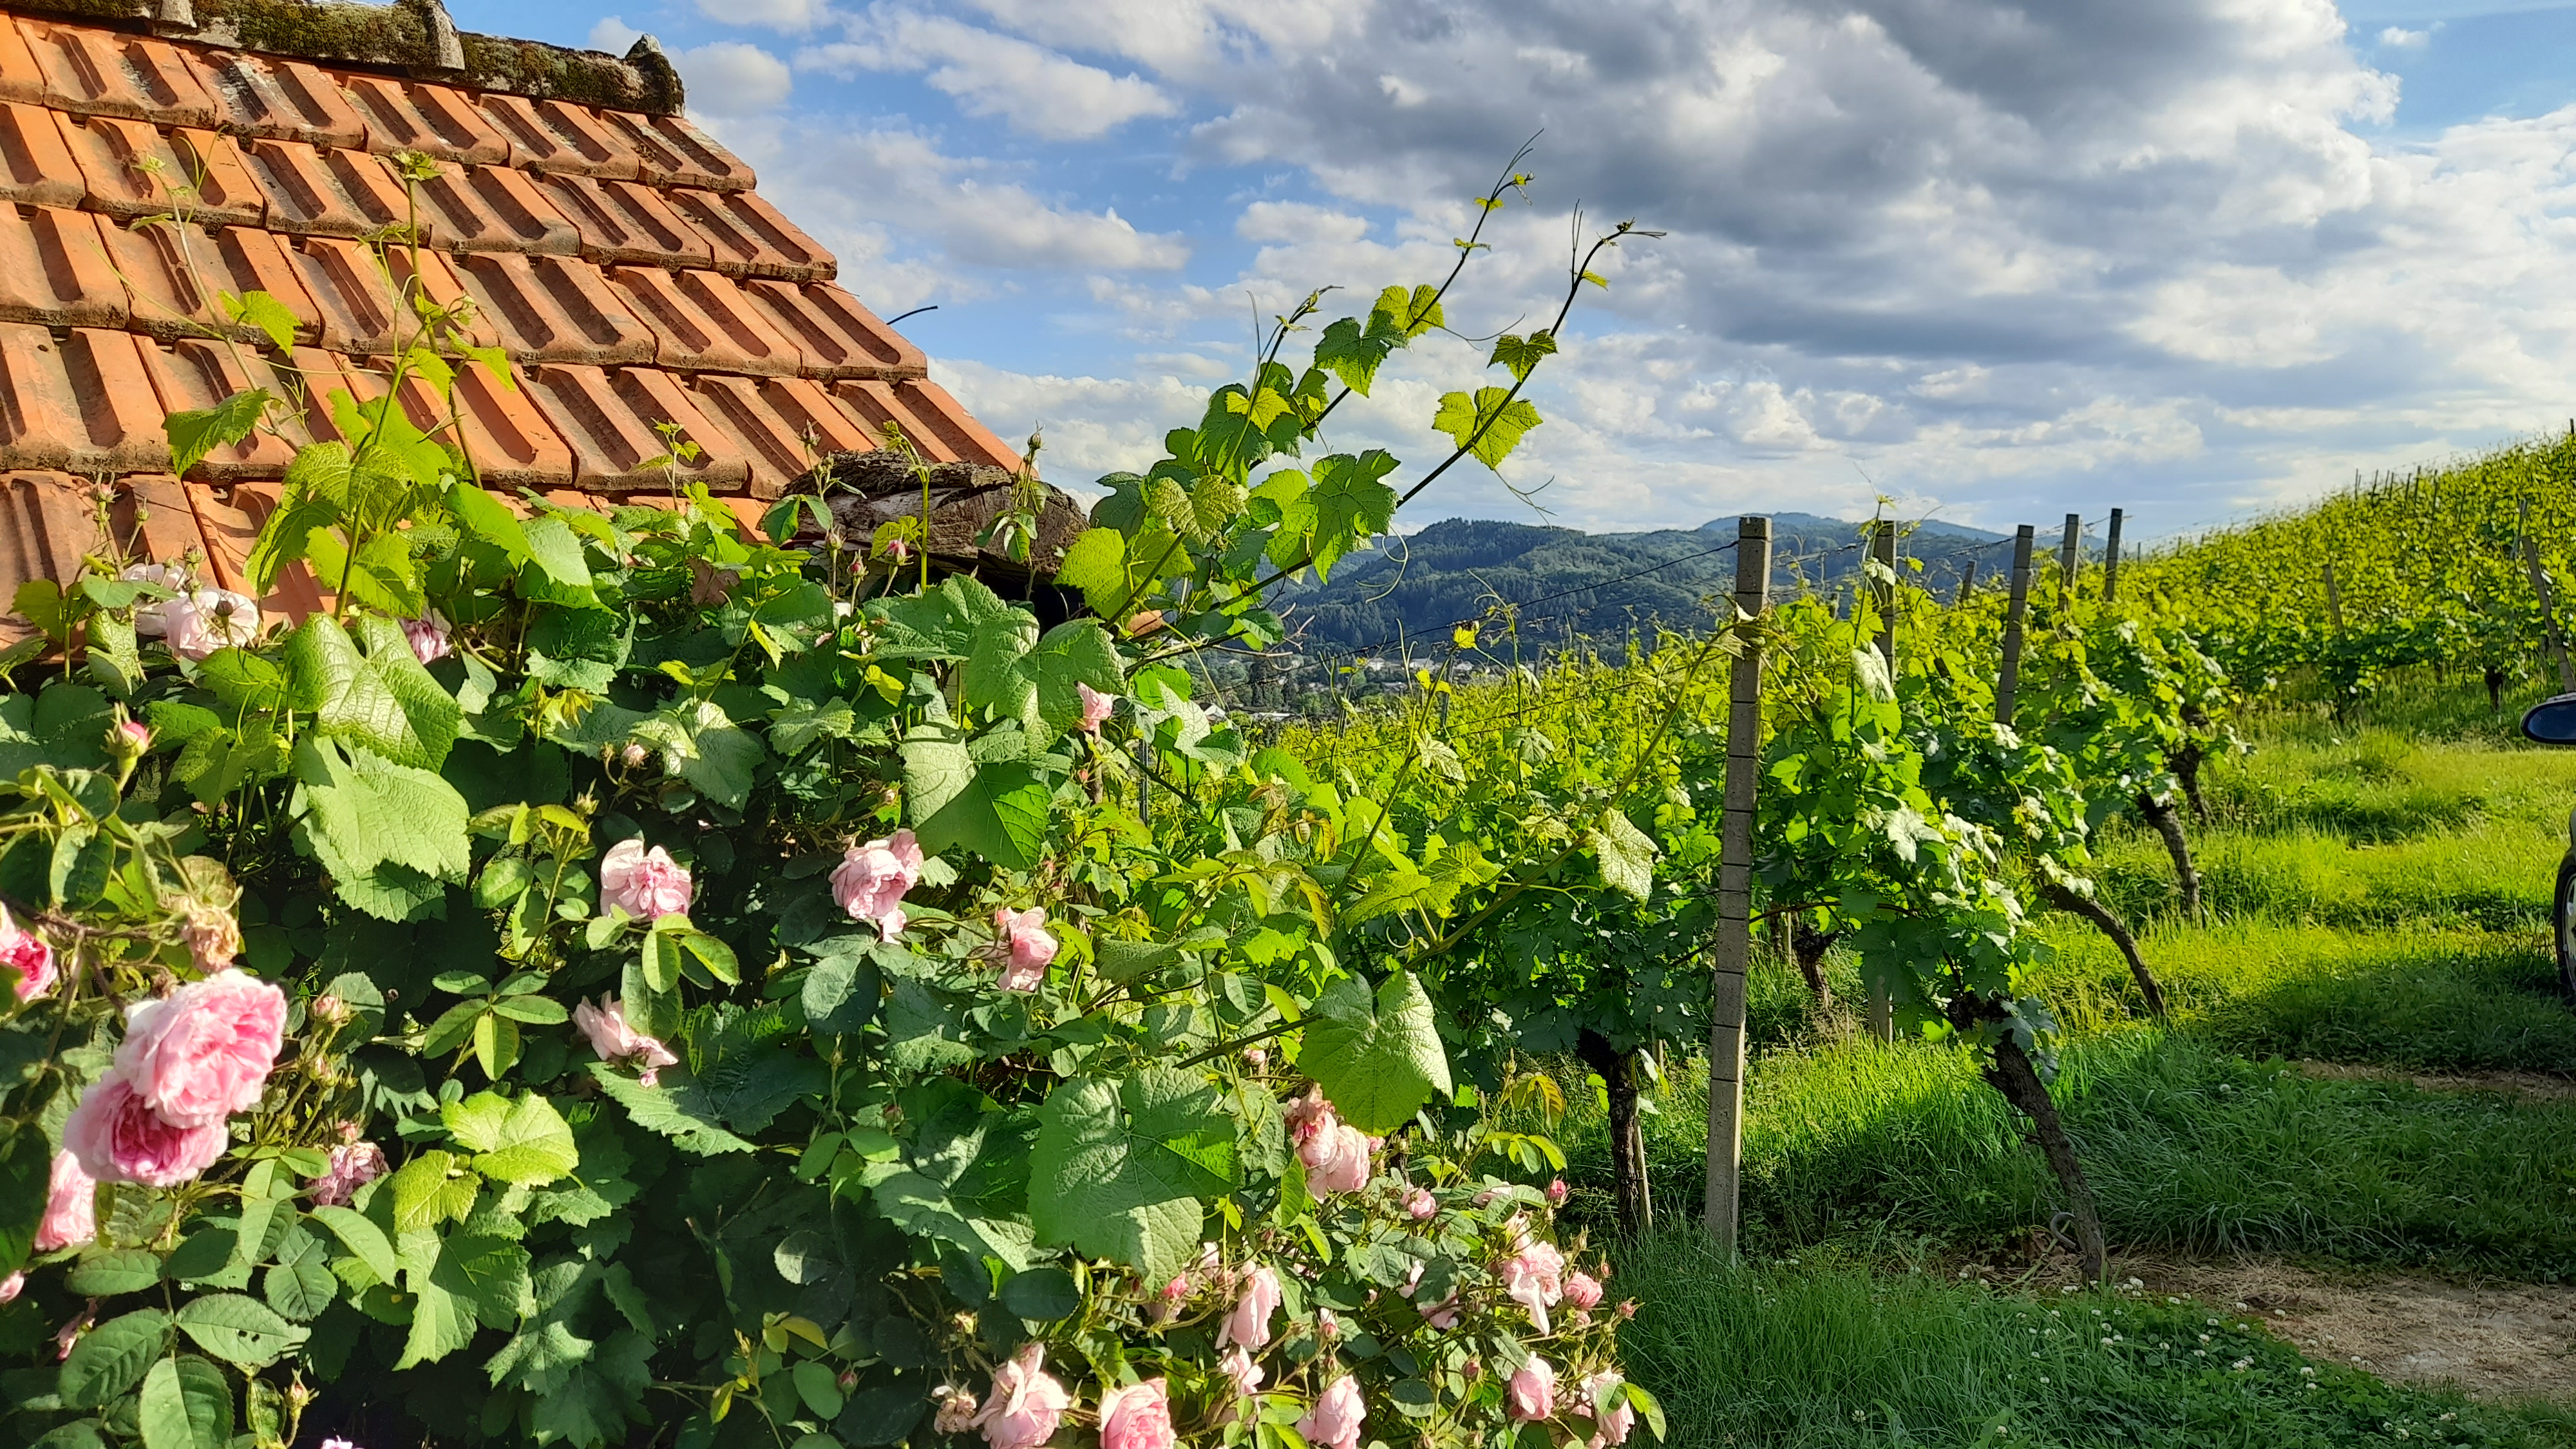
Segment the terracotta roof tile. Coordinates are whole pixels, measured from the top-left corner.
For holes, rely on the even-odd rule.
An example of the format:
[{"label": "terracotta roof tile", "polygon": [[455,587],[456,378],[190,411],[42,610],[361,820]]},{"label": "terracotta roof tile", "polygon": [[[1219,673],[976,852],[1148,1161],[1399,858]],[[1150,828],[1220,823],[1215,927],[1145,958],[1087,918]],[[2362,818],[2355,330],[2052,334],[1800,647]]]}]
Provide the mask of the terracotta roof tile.
[{"label": "terracotta roof tile", "polygon": [[[141,357],[160,409],[165,412],[210,409],[232,395],[254,386],[280,390],[265,364],[253,360],[258,376],[245,371],[242,353],[222,343],[195,338],[164,345],[145,342]],[[210,451],[188,476],[207,483],[281,477],[294,452],[286,440],[265,432],[254,432],[248,439]]]},{"label": "terracotta roof tile", "polygon": [[800,371],[813,378],[873,378],[894,380],[927,376],[927,356],[891,330],[850,293],[831,283],[798,284],[764,279],[745,281],[742,290],[760,304],[781,332],[797,344],[802,355]]},{"label": "terracotta roof tile", "polygon": [[265,215],[265,199],[245,171],[234,139],[205,129],[179,129],[166,135],[146,122],[106,115],[64,116],[60,118],[61,135],[82,175],[85,206],[123,219],[182,211],[206,225],[259,224]]},{"label": "terracotta roof tile", "polygon": [[890,421],[897,423],[923,455],[937,462],[964,461],[1018,470],[1020,455],[965,411],[941,386],[927,380],[893,383],[863,379],[833,384],[833,396],[857,414],[874,431]]},{"label": "terracotta roof tile", "polygon": [[673,190],[666,195],[673,208],[710,241],[716,270],[735,274],[803,282],[832,280],[837,271],[835,259],[763,199],[748,191],[722,193],[700,190]]},{"label": "terracotta roof tile", "polygon": [[17,22],[0,15],[0,100],[20,101],[41,104],[46,94],[45,78]]},{"label": "terracotta roof tile", "polygon": [[220,309],[214,292],[267,291],[300,318],[311,319],[317,312],[287,249],[278,236],[250,227],[229,227],[211,231],[201,226],[163,221],[137,227],[100,222],[100,231],[128,293],[131,329],[163,337],[201,335],[206,328],[243,342],[264,345],[265,332],[252,323],[235,320]]},{"label": "terracotta roof tile", "polygon": [[35,324],[0,324],[0,467],[122,473],[168,466],[170,459],[150,378],[141,357],[146,340],[128,332],[86,328],[72,330],[69,341],[58,345],[46,329]]},{"label": "terracotta roof tile", "polygon": [[[0,597],[12,574],[52,576],[92,546],[91,479],[123,474],[111,517],[121,540],[160,559],[202,548],[211,580],[232,588],[293,452],[287,439],[258,435],[204,458],[184,483],[170,476],[163,413],[209,407],[247,386],[304,387],[297,437],[334,438],[333,393],[381,397],[383,360],[414,328],[407,288],[443,306],[469,306],[471,340],[508,351],[517,387],[458,360],[450,404],[417,375],[400,392],[404,413],[470,457],[483,482],[596,507],[666,487],[664,422],[704,450],[681,475],[711,486],[750,528],[819,453],[871,451],[892,420],[932,459],[1016,467],[1014,452],[926,379],[925,357],[836,284],[832,256],[754,192],[752,170],[677,114],[676,82],[647,64],[477,38],[466,63],[484,89],[424,78],[440,57],[378,54],[320,63],[205,41],[177,43],[85,15],[99,0],[0,0],[50,11],[42,18],[0,9],[0,470]],[[291,351],[223,311],[218,293],[275,295],[301,322]],[[263,605],[298,613],[327,599],[301,567]],[[400,149],[438,157],[445,173],[408,190],[388,158]],[[173,183],[190,187],[188,223],[167,220]],[[565,100],[570,92],[655,109],[654,116]],[[296,37],[286,48],[317,57],[324,42]],[[164,13],[161,35],[194,29]]]},{"label": "terracotta roof tile", "polygon": [[711,266],[715,257],[711,241],[670,206],[662,194],[637,183],[572,175],[542,176],[541,183],[561,214],[571,221],[580,234],[579,254],[588,260],[604,263],[639,262],[669,265]]},{"label": "terracotta roof tile", "polygon": [[457,259],[466,287],[496,326],[505,349],[522,361],[584,364],[597,366],[650,362],[658,348],[654,333],[637,321],[594,264],[573,257],[464,254]]},{"label": "terracotta roof tile", "polygon": [[0,320],[43,323],[53,326],[124,326],[129,310],[124,288],[110,265],[97,218],[88,213],[62,208],[0,206]]},{"label": "terracotta roof tile", "polygon": [[630,142],[588,108],[554,100],[532,100],[522,96],[492,93],[477,98],[488,120],[510,140],[513,166],[542,174],[578,174],[633,181],[641,174],[642,161]]},{"label": "terracotta roof tile", "polygon": [[358,237],[402,219],[405,197],[376,158],[359,151],[320,149],[301,140],[259,139],[244,146],[244,169],[265,200],[267,226],[280,232]]},{"label": "terracotta roof tile", "polygon": [[757,181],[751,169],[689,122],[679,116],[648,116],[612,111],[598,113],[607,126],[624,138],[640,159],[640,180],[657,187],[690,187],[716,191],[748,191]]},{"label": "terracotta roof tile", "polygon": [[[57,470],[0,471],[0,589],[13,597],[19,585],[38,579],[60,580],[69,577],[83,553],[98,541],[93,506],[88,496],[89,481]],[[29,631],[22,626],[12,632],[19,638]]]},{"label": "terracotta roof tile", "polygon": [[675,424],[704,451],[696,462],[676,469],[681,480],[742,487],[748,480],[748,465],[740,455],[718,447],[725,435],[703,417],[675,374],[649,367],[538,366],[524,373],[540,408],[574,452],[576,485],[587,492],[616,493],[665,488],[670,478],[662,466],[642,466],[667,453],[655,424]]},{"label": "terracotta roof tile", "polygon": [[452,87],[373,76],[352,76],[345,85],[367,127],[366,149],[379,153],[412,150],[450,162],[479,165],[505,165],[510,157],[510,144],[468,100],[464,93]]},{"label": "terracotta roof tile", "polygon": [[[413,251],[404,247],[389,248],[382,266],[368,246],[347,238],[306,238],[287,249],[313,307],[307,315],[318,324],[318,341],[324,349],[368,356],[388,354],[418,323],[411,301]],[[430,302],[443,309],[471,296],[447,256],[425,248],[418,250],[417,288]],[[499,345],[500,335],[478,303],[466,340],[478,346]]]},{"label": "terracotta roof tile", "polygon": [[185,127],[211,127],[219,117],[217,104],[178,48],[166,42],[83,25],[50,23],[21,17],[14,22],[44,78],[46,104],[70,113],[115,116]]},{"label": "terracotta roof tile", "polygon": [[834,452],[872,451],[879,444],[856,415],[832,398],[820,382],[802,377],[755,378],[707,373],[692,379],[704,415],[725,429],[733,450],[749,464],[755,494],[775,498],[808,474],[821,456]]},{"label": "terracotta roof tile", "polygon": [[715,370],[757,375],[792,375],[800,370],[802,354],[732,280],[708,269],[673,271],[647,265],[611,268],[607,277],[659,341],[655,360],[665,367],[691,371]]},{"label": "terracotta roof tile", "polygon": [[421,184],[418,193],[423,214],[430,224],[432,244],[448,250],[528,252],[570,256],[579,252],[580,235],[525,173],[503,166],[476,166]]},{"label": "terracotta roof tile", "polygon": [[245,52],[189,49],[182,53],[218,109],[215,125],[237,135],[264,140],[286,140],[331,147],[364,147],[367,125],[337,81],[309,63]]},{"label": "terracotta roof tile", "polygon": [[[503,389],[478,365],[457,370],[453,392],[461,423],[461,440],[483,484],[498,487],[561,487],[574,482],[573,453],[524,389]],[[347,358],[313,349],[298,349],[292,361],[305,375],[309,392],[305,419],[316,440],[339,438],[328,403],[330,393],[343,390],[362,403],[384,396],[384,378],[353,366]],[[426,380],[408,377],[400,396],[402,411],[416,426],[435,431],[444,426],[447,409]],[[442,433],[441,442],[458,441]]]},{"label": "terracotta roof tile", "polygon": [[57,113],[38,105],[6,101],[0,104],[0,204],[9,202],[61,206],[79,206],[85,190],[81,172],[62,136]]}]

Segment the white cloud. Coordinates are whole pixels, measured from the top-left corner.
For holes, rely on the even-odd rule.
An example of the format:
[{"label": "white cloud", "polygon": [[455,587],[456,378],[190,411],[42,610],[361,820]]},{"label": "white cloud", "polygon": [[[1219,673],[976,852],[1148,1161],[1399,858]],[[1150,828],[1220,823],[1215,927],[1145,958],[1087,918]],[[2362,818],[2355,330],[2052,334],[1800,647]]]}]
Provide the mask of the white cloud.
[{"label": "white cloud", "polygon": [[718,41],[674,52],[670,58],[684,80],[690,109],[717,116],[746,116],[777,109],[787,101],[793,87],[788,64],[759,47],[742,42]]},{"label": "white cloud", "polygon": [[827,15],[827,0],[695,0],[698,10],[708,18],[722,24],[741,26],[757,26],[789,33],[801,33],[811,29]]},{"label": "white cloud", "polygon": [[1049,140],[1090,140],[1139,117],[1174,115],[1178,104],[1159,88],[1133,74],[1115,75],[1023,40],[902,7],[880,4],[849,24],[850,39],[806,48],[797,55],[798,67],[846,75],[856,70],[925,71],[929,85],[955,98],[967,115],[1003,117],[1016,131]]},{"label": "white cloud", "polygon": [[627,25],[619,15],[603,16],[594,24],[588,35],[588,43],[592,48],[622,56],[643,33]]},{"label": "white cloud", "polygon": [[894,217],[907,240],[936,246],[939,268],[952,277],[962,267],[1117,272],[1173,270],[1189,260],[1189,244],[1178,236],[1140,231],[1111,208],[1089,211],[1059,206],[1022,185],[1001,163],[947,153],[929,136],[908,129],[854,126],[843,118],[772,119],[728,130],[723,137],[759,169],[763,194],[808,228],[834,235],[882,233]]},{"label": "white cloud", "polygon": [[[1656,7],[1567,0],[1376,4],[1360,0],[968,0],[972,9],[883,0],[796,57],[806,71],[903,71],[1037,141],[1094,139],[1143,117],[1180,118],[1179,195],[1230,264],[1192,268],[1192,237],[1138,228],[1120,215],[1175,214],[1106,148],[978,158],[934,117],[745,121],[736,138],[774,198],[843,254],[855,287],[883,309],[980,292],[1081,353],[1025,363],[1004,335],[942,374],[1004,436],[1045,425],[1049,476],[1074,480],[1148,460],[1163,429],[1193,417],[1205,388],[1243,370],[1253,323],[1325,283],[1354,311],[1384,283],[1442,276],[1479,194],[1519,139],[1543,130],[1531,196],[1497,215],[1449,310],[1461,334],[1527,331],[1555,316],[1573,207],[1666,230],[1611,257],[1608,293],[1586,290],[1530,394],[1548,418],[1506,467],[1566,523],[1633,528],[1773,507],[1852,509],[1882,491],[1950,504],[1949,517],[1996,524],[2125,502],[2140,528],[2175,527],[2349,480],[2351,470],[2473,445],[2563,413],[2564,378],[2576,370],[2576,110],[2391,140],[2398,82],[2366,59],[2404,60],[2439,29],[2352,28],[2329,0],[1848,0],[1713,0]],[[1436,338],[1392,363],[1372,399],[1335,414],[1333,446],[1384,445],[1418,461],[1442,446],[1424,425],[1440,392],[1483,380],[1484,347]],[[1419,514],[1527,512],[1472,465],[1445,476]],[[1169,174],[1141,126],[1151,191]]]}]

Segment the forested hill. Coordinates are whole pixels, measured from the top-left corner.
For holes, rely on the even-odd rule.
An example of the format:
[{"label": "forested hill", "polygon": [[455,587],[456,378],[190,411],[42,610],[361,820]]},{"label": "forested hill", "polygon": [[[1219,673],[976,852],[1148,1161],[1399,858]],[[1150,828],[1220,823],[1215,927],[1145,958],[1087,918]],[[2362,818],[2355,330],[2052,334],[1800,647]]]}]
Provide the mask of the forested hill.
[{"label": "forested hill", "polygon": [[[1605,648],[1623,645],[1632,626],[1645,638],[1658,624],[1685,629],[1703,628],[1712,616],[1706,600],[1733,587],[1737,519],[1728,516],[1692,530],[1591,534],[1568,528],[1452,518],[1343,560],[1326,585],[1307,584],[1282,597],[1306,651],[1390,648],[1401,638],[1441,646],[1456,620],[1479,618],[1496,596],[1522,605],[1522,635],[1538,648],[1557,648],[1573,633]],[[1775,596],[1841,583],[1858,565],[1863,523],[1796,513],[1773,514]],[[1953,589],[1968,559],[1989,578],[2010,563],[2004,534],[1927,521],[1904,538],[1900,550],[1925,562],[1920,578],[1939,592]]]}]

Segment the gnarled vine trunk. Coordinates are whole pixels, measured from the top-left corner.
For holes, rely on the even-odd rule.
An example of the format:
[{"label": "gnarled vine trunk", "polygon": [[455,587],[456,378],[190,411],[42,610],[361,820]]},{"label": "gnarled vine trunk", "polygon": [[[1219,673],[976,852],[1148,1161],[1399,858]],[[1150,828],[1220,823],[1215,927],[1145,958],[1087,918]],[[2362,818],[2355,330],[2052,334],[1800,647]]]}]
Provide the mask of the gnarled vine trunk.
[{"label": "gnarled vine trunk", "polygon": [[2163,839],[2176,868],[2181,908],[2186,918],[2197,920],[2201,913],[2201,880],[2193,861],[2181,817],[2170,803],[2142,792],[2137,801],[2138,811]]},{"label": "gnarled vine trunk", "polygon": [[2170,754],[2168,763],[2181,785],[2195,821],[2203,825],[2211,824],[2211,812],[2202,790],[2200,770],[2205,757],[2204,746],[2194,739]]},{"label": "gnarled vine trunk", "polygon": [[2053,882],[2041,883],[2042,896],[2054,907],[2085,919],[2111,939],[2124,957],[2140,990],[2149,1014],[2160,1021],[2167,1017],[2167,1008],[2158,982],[2143,957],[2134,935],[2116,915],[2100,902]]},{"label": "gnarled vine trunk", "polygon": [[1577,1054],[1605,1083],[1608,1106],[1608,1131],[1614,1205],[1620,1231],[1634,1236],[1652,1226],[1652,1205],[1639,1109],[1639,1085],[1634,1053],[1618,1052],[1602,1035],[1587,1029],[1577,1037]]},{"label": "gnarled vine trunk", "polygon": [[[1984,1079],[2031,1122],[2035,1138],[2068,1203],[2084,1274],[2091,1283],[2108,1280],[2107,1247],[2098,1209],[2071,1138],[2067,1134],[2052,1097],[2029,1054],[2007,1034],[1994,1045],[1992,1060],[1981,1069]],[[2003,1008],[1988,998],[1962,993],[1953,998],[1948,1013],[1955,1028],[1965,1031],[1984,1021],[2001,1020]]]},{"label": "gnarled vine trunk", "polygon": [[2498,669],[2489,666],[2484,672],[2484,681],[2490,697],[2491,714],[2501,712],[2501,690],[2506,680],[2504,673]]},{"label": "gnarled vine trunk", "polygon": [[1820,1015],[1830,1010],[1832,997],[1823,969],[1824,958],[1839,933],[1820,930],[1810,924],[1802,912],[1791,916],[1790,942],[1793,959],[1810,992],[1816,1010]]}]

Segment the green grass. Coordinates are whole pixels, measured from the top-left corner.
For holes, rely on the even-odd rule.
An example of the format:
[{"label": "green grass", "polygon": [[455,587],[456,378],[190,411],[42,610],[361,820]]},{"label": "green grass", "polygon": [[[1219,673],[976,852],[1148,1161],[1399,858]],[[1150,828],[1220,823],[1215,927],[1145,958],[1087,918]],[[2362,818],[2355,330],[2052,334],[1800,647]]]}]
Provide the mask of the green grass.
[{"label": "green grass", "polygon": [[[2055,1088],[2116,1249],[2201,1253],[2268,1252],[2365,1265],[2434,1267],[2548,1282],[2576,1281],[2576,1109],[2502,1093],[2427,1091],[2401,1081],[2322,1079],[2246,1058],[2187,1033],[2138,1028],[2072,1042]],[[1746,1103],[1743,1205],[1748,1245],[1773,1255],[1890,1231],[1960,1251],[2012,1257],[2063,1206],[2053,1180],[2022,1138],[2022,1124],[1955,1051],[1925,1046],[1886,1048],[1864,1041],[1768,1056],[1754,1065]],[[1656,1200],[1670,1206],[1696,1203],[1703,1175],[1701,1075],[1678,1069],[1647,1129]],[[1602,1130],[1588,1107],[1565,1124],[1583,1213],[1601,1213]]]},{"label": "green grass", "polygon": [[[2561,1005],[2545,927],[2549,892],[2576,794],[2576,752],[2521,747],[2486,713],[2482,691],[2458,690],[2341,719],[2314,710],[2261,720],[2255,750],[2207,771],[2214,823],[2191,826],[2210,913],[2198,924],[2174,916],[2171,863],[2154,836],[2116,824],[2097,842],[2104,895],[2135,922],[2174,1012],[2169,1026],[2138,1022],[2135,985],[2109,942],[2075,919],[2044,914],[2033,923],[2055,952],[2031,984],[2065,1023],[2056,1091],[2117,1251],[2283,1254],[2291,1259],[2554,1282],[2576,1282],[2576,1104],[2495,1091],[2424,1090],[2401,1077],[2323,1077],[2295,1069],[2300,1058],[2444,1075],[2513,1070],[2576,1078],[2576,1015]],[[1623,1342],[1635,1375],[1665,1397],[1678,1445],[2240,1445],[2270,1449],[2405,1442],[2576,1447],[2576,1412],[2472,1405],[2454,1396],[2394,1388],[2358,1370],[2314,1364],[2262,1334],[2206,1327],[2198,1312],[2098,1297],[2037,1299],[1906,1271],[1908,1255],[1973,1256],[2017,1268],[2063,1204],[2018,1120],[1954,1050],[1868,1042],[1855,1032],[1858,965],[1840,951],[1826,961],[1837,1007],[1820,1013],[1784,961],[1759,959],[1750,983],[1743,1213],[1750,1268],[1721,1267],[1684,1234],[1627,1246],[1617,1287],[1645,1304]],[[1688,1218],[1701,1197],[1704,1077],[1678,1059],[1646,1125],[1654,1195],[1665,1218]],[[1579,1090],[1563,1129],[1578,1218],[1608,1217],[1598,1097]],[[2123,1341],[2106,1350],[2095,1333],[2048,1335],[2079,1309],[2117,1318]]]},{"label": "green grass", "polygon": [[1908,1445],[2170,1446],[2174,1449],[2294,1449],[2393,1444],[2401,1427],[2411,1443],[2560,1449],[2576,1443],[2576,1421],[2557,1409],[2478,1406],[2452,1393],[2396,1388],[2356,1369],[2306,1362],[2293,1348],[2239,1318],[2210,1323],[2204,1310],[2090,1294],[2034,1299],[1844,1260],[1729,1268],[1689,1236],[1671,1235],[1629,1246],[1612,1286],[1641,1298],[1640,1314],[1621,1336],[1630,1373],[1664,1399],[1675,1449]]}]

